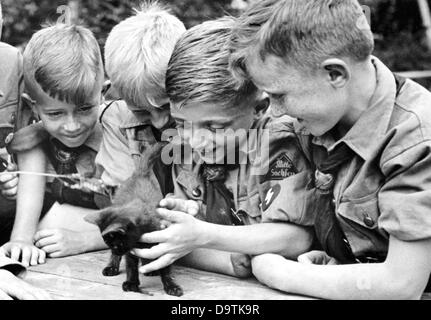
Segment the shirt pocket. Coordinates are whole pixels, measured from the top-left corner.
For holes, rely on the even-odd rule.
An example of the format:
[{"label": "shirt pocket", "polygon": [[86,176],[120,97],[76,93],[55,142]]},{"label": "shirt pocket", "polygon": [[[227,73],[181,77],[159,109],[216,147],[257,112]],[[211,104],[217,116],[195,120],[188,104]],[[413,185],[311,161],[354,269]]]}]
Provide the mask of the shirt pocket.
[{"label": "shirt pocket", "polygon": [[349,243],[353,253],[357,257],[385,257],[388,249],[388,236],[386,232],[378,227],[378,221],[380,213],[378,202],[378,191],[359,199],[351,199],[341,202],[337,210],[338,219],[341,227]]},{"label": "shirt pocket", "polygon": [[252,192],[254,193],[249,194],[245,197],[238,198],[238,207],[236,211],[231,214],[236,215],[245,225],[260,223],[261,221],[261,217],[262,213],[260,204],[260,196],[258,191]]}]

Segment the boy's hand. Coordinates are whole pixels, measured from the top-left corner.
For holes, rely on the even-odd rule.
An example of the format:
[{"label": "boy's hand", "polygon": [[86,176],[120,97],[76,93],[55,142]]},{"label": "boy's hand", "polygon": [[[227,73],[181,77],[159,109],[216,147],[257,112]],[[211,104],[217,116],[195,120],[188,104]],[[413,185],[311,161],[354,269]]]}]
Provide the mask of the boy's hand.
[{"label": "boy's hand", "polygon": [[233,268],[233,270],[235,274],[238,278],[247,278],[251,276],[252,275],[251,264],[251,260],[250,256],[244,254],[236,253],[231,253],[230,257]]},{"label": "boy's hand", "polygon": [[81,233],[65,229],[43,229],[45,230],[40,230],[35,234],[34,239],[35,246],[42,250],[46,253],[49,258],[57,258],[79,254],[84,252],[87,244],[86,237]]},{"label": "boy's hand", "polygon": [[335,265],[339,264],[337,260],[334,258],[326,254],[326,252],[322,251],[313,251],[302,254],[297,258],[298,262],[306,264],[328,265]]},{"label": "boy's hand", "polygon": [[[152,260],[154,261],[140,268],[140,273],[147,273],[159,270],[171,264],[180,258],[188,254],[198,247],[203,247],[203,241],[202,236],[205,232],[204,227],[205,222],[199,220],[187,213],[179,211],[170,210],[163,208],[158,208],[157,213],[165,220],[169,222],[169,227],[163,230],[145,234],[141,238],[141,242],[158,244],[149,249],[134,249],[132,253],[141,258]],[[185,202],[175,202],[175,204],[185,204]]]},{"label": "boy's hand", "polygon": [[8,271],[0,269],[0,300],[11,300],[15,299],[24,300],[51,300],[51,298],[47,292],[41,289],[35,287],[18,278]]},{"label": "boy's hand", "polygon": [[0,254],[4,254],[5,256],[9,257],[13,260],[20,261],[25,267],[32,266],[45,263],[46,259],[46,255],[44,251],[37,248],[31,242],[21,241],[10,241],[2,246],[0,249]]},{"label": "boy's hand", "polygon": [[[0,174],[0,186],[1,194],[7,199],[12,200],[16,200],[18,182],[18,178],[17,174],[11,173],[2,173],[4,174]],[[9,163],[7,169],[7,171],[12,172],[17,170],[17,166],[13,163]]]},{"label": "boy's hand", "polygon": [[[179,211],[195,216],[199,213],[199,205],[196,201],[190,200],[178,199],[168,197],[164,199],[159,203],[159,207],[171,210]],[[166,220],[161,220],[162,229],[164,229],[170,225],[170,221]]]}]

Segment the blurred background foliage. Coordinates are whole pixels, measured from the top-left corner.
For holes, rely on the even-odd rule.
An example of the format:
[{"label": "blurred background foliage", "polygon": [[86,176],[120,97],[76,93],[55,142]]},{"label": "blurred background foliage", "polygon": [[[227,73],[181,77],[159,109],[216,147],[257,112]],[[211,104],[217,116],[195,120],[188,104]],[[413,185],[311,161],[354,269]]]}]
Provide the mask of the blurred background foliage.
[{"label": "blurred background foliage", "polygon": [[[119,0],[63,0],[58,1],[50,0],[1,0],[3,7],[4,26],[2,40],[16,46],[24,46],[33,33],[41,28],[44,23],[57,21],[60,15],[57,11],[60,5],[75,4],[77,14],[77,22],[90,28],[96,34],[102,49],[107,35],[114,25],[132,14],[134,8],[139,7],[140,0],[123,1]],[[372,28],[376,38],[376,53],[393,71],[420,70],[431,70],[431,53],[427,48],[424,39],[425,32],[416,0],[360,0],[361,4],[368,5],[371,9],[371,16]],[[168,4],[179,18],[189,27],[206,20],[222,16],[227,13],[237,15],[245,8],[248,2],[257,0],[160,0],[160,2]],[[431,88],[431,80],[426,84]],[[431,4],[431,0],[427,1]]]}]

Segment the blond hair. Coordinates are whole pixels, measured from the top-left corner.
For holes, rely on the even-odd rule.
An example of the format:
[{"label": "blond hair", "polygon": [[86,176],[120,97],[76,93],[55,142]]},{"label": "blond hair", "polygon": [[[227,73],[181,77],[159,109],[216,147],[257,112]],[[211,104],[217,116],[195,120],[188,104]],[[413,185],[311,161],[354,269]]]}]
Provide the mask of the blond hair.
[{"label": "blond hair", "polygon": [[180,103],[184,106],[189,102],[214,102],[220,105],[229,107],[236,106],[245,99],[249,99],[255,96],[258,90],[250,81],[244,82],[242,86],[238,88],[235,80],[229,70],[229,60],[230,52],[228,44],[232,29],[235,25],[236,21],[234,17],[227,17],[216,20],[205,22],[188,30],[178,42],[170,60],[166,77],[166,87],[167,93],[171,101],[176,103]]},{"label": "blond hair", "polygon": [[287,64],[299,67],[305,70],[316,70],[325,59],[332,57],[348,58],[358,62],[365,61],[371,54],[374,48],[373,36],[361,6],[357,0],[265,0],[254,3],[240,18],[231,38],[231,48],[233,52],[230,64],[235,75],[247,74],[246,66],[249,56],[258,54],[263,61],[269,55],[274,55],[283,59]]},{"label": "blond hair", "polygon": [[105,47],[105,60],[107,73],[114,87],[122,99],[136,107],[149,105],[157,106],[154,100],[166,97],[165,82],[165,77],[167,66],[176,42],[186,30],[184,24],[177,18],[170,13],[168,9],[155,2],[148,2],[143,4],[140,10],[136,10],[136,14],[123,21],[114,27],[108,37]]},{"label": "blond hair", "polygon": [[93,98],[96,92],[101,92],[104,79],[103,63],[99,46],[94,36],[91,31],[83,27],[74,25],[58,24],[44,28],[33,35],[24,52],[24,72],[27,89],[31,90],[32,86],[36,82],[46,94],[55,99],[77,105],[83,105]]}]

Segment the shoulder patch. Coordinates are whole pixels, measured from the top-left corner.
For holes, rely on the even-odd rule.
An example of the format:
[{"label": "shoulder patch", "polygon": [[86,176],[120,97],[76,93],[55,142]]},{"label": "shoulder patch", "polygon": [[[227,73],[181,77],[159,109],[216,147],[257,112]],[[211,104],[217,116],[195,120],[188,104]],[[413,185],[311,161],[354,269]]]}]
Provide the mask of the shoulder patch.
[{"label": "shoulder patch", "polygon": [[275,159],[270,167],[268,172],[264,179],[264,180],[268,181],[269,180],[282,180],[289,177],[294,175],[297,174],[297,170],[293,163],[293,161],[286,155],[288,154],[282,154],[277,158]]},{"label": "shoulder patch", "polygon": [[281,190],[281,186],[278,184],[277,184],[270,188],[266,194],[266,196],[262,203],[262,210],[265,211],[270,207],[273,202],[278,196],[279,195]]}]

